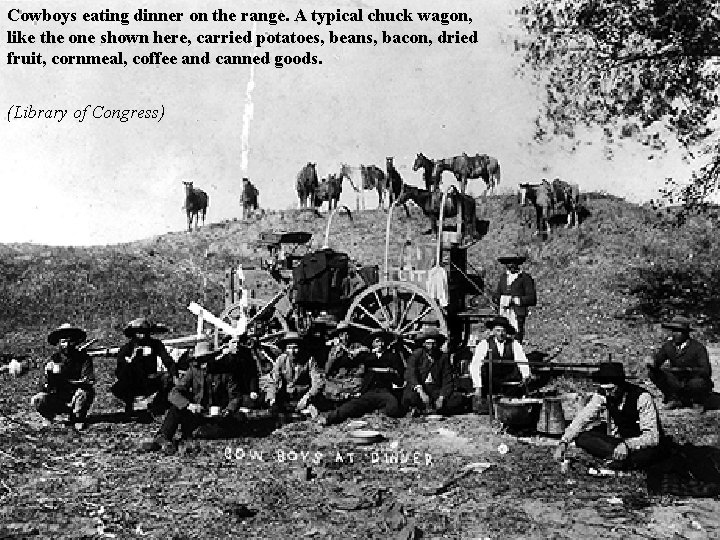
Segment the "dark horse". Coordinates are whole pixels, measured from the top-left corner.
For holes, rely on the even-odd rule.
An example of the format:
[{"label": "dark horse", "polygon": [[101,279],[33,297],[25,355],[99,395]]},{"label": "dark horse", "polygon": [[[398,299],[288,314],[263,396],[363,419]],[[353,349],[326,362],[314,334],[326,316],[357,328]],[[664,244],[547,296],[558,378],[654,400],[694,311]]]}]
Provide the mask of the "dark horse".
[{"label": "dark horse", "polygon": [[388,201],[391,205],[399,196],[403,186],[403,181],[393,162],[394,158],[392,157],[386,157],[386,188],[389,194]]},{"label": "dark horse", "polygon": [[[395,203],[399,205],[411,200],[417,204],[431,221],[431,229],[423,234],[438,233],[437,221],[439,220],[442,200],[442,192],[438,189],[432,191],[405,184],[402,193]],[[477,234],[476,202],[474,198],[468,195],[462,195],[455,190],[454,194],[449,192],[445,202],[443,217],[457,217],[459,206],[458,201],[461,197],[462,203],[462,213],[465,230],[470,237],[475,238]]]},{"label": "dark horse", "polygon": [[315,206],[320,207],[324,201],[328,201],[328,212],[332,211],[334,207],[337,208],[342,191],[342,177],[334,174],[329,174],[327,178],[321,181],[315,193]]},{"label": "dark horse", "polygon": [[245,219],[251,215],[253,211],[257,210],[259,206],[258,200],[259,192],[252,182],[247,178],[243,178],[243,188],[241,196],[241,201],[243,212],[243,219]]},{"label": "dark horse", "polygon": [[304,208],[308,206],[308,200],[309,198],[311,208],[315,209],[315,204],[314,199],[316,191],[318,187],[318,180],[315,163],[309,162],[300,170],[297,176],[296,183],[296,188],[300,203],[300,207]]},{"label": "dark horse", "polygon": [[193,188],[193,182],[184,181],[185,191],[186,195],[184,207],[187,215],[188,225],[188,231],[192,231],[192,226],[193,218],[195,221],[195,227],[197,230],[199,223],[199,217],[202,213],[202,221],[204,226],[207,207],[208,207],[209,199],[208,195],[202,190]]},{"label": "dark horse", "polygon": [[438,178],[433,176],[435,166],[435,162],[421,153],[418,153],[414,162],[412,170],[416,172],[419,168],[423,168],[423,174],[425,186],[425,189],[432,192],[437,185]]},{"label": "dark horse", "polygon": [[447,170],[452,172],[461,186],[462,193],[466,193],[467,180],[482,178],[486,184],[486,190],[493,190],[500,178],[500,169],[497,159],[491,157],[483,154],[477,154],[473,158],[464,153],[462,155],[449,158],[440,159],[435,161],[435,170],[434,174],[436,183],[439,183],[442,172]]},{"label": "dark horse", "polygon": [[566,228],[573,226],[579,226],[579,221],[578,212],[580,204],[580,193],[579,186],[574,183],[569,183],[557,178],[551,184],[553,193],[554,203],[561,204],[564,208],[567,214]]}]

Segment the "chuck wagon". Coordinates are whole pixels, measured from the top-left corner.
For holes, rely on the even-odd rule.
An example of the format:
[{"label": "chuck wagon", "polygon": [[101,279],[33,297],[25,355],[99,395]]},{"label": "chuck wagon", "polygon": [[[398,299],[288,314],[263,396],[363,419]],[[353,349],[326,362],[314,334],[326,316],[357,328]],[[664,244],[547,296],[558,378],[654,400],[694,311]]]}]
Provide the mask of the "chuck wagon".
[{"label": "chuck wagon", "polygon": [[306,232],[263,232],[253,246],[268,253],[254,265],[242,264],[226,273],[226,307],[221,316],[230,325],[237,325],[241,318],[264,372],[279,351],[275,343],[285,332],[292,331],[326,340],[328,331],[341,321],[348,324],[358,340],[378,329],[387,330],[395,336],[394,347],[405,361],[414,346],[415,337],[426,327],[435,327],[448,336],[449,352],[457,352],[467,345],[473,325],[494,315],[494,311],[483,289],[481,273],[474,270],[467,260],[467,247],[460,244],[460,232],[446,231],[441,225],[436,239],[423,243],[406,242],[391,246],[392,206],[387,219],[384,266],[356,264],[347,254],[328,248],[329,230],[334,213],[330,214],[323,248],[311,249],[311,234]]}]

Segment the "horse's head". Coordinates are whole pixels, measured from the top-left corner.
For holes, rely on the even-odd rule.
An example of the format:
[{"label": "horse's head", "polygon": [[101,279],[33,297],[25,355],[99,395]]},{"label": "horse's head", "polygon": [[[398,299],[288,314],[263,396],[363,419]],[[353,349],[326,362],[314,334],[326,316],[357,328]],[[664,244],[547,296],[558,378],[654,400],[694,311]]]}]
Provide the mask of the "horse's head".
[{"label": "horse's head", "polygon": [[386,166],[389,168],[393,167],[393,163],[394,157],[386,157]]},{"label": "horse's head", "polygon": [[422,153],[418,153],[413,164],[412,170],[415,171],[424,166],[425,160],[427,159]]},{"label": "horse's head", "polygon": [[182,182],[185,187],[185,190],[187,194],[192,193],[193,187],[193,182],[191,181],[184,181]]}]

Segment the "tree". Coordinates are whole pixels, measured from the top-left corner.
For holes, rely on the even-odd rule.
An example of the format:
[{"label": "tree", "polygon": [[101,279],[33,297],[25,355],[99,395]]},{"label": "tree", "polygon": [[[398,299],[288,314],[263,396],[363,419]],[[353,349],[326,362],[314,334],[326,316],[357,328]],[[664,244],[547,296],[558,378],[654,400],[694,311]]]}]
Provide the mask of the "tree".
[{"label": "tree", "polygon": [[606,142],[612,143],[619,137],[641,139],[661,148],[668,137],[675,137],[685,149],[689,157],[704,157],[704,165],[692,175],[689,183],[669,179],[663,194],[670,204],[682,202],[687,209],[707,208],[708,197],[720,189],[720,141],[711,128],[719,108],[718,95],[720,44],[720,3],[712,0],[525,0],[517,14],[525,31],[523,40],[516,42],[516,50],[523,52],[522,72],[544,87],[545,95],[543,110],[537,120],[536,139],[543,140],[556,136],[576,137],[579,126],[602,126]]}]

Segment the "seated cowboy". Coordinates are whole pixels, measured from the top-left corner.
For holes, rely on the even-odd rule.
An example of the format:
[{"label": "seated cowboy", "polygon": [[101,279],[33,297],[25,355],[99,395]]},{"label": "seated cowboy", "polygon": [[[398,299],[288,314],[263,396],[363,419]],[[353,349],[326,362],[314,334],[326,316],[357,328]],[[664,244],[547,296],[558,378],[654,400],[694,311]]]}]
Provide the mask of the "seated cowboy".
[{"label": "seated cowboy", "polygon": [[85,428],[87,413],[95,397],[94,385],[95,378],[92,358],[84,351],[78,349],[78,345],[86,340],[87,333],[83,330],[66,323],[49,333],[48,342],[52,345],[57,345],[58,349],[51,357],[45,368],[42,378],[40,392],[31,398],[31,403],[42,416],[52,421],[57,414],[68,413],[70,422],[79,430]]},{"label": "seated cowboy", "polygon": [[234,337],[228,336],[219,355],[213,364],[212,369],[217,372],[224,372],[232,374],[237,384],[240,395],[240,403],[242,407],[255,409],[260,407],[259,388],[259,370],[258,365],[251,349],[247,344],[247,336]]},{"label": "seated cowboy", "polygon": [[[703,403],[710,394],[713,387],[708,351],[704,345],[697,340],[690,337],[691,327],[691,321],[683,317],[676,317],[672,321],[662,324],[662,327],[671,331],[671,336],[654,355],[653,362],[648,365],[649,378],[662,393],[668,409],[675,409],[683,407],[691,407],[693,403]],[[667,362],[670,366],[662,367]]]},{"label": "seated cowboy", "polygon": [[[112,393],[119,399],[125,403],[125,413],[129,416],[133,414],[135,397],[146,397],[156,394],[153,402],[147,409],[157,411],[164,411],[167,407],[167,397],[174,384],[178,379],[178,368],[161,341],[151,335],[168,331],[166,327],[151,323],[147,318],[139,318],[130,322],[124,330],[125,336],[129,338],[128,342],[118,350],[115,374],[117,380],[111,388]],[[158,359],[166,367],[166,372],[158,372]]]},{"label": "seated cowboy", "polygon": [[359,394],[361,379],[358,373],[360,368],[355,361],[355,357],[363,350],[368,351],[367,347],[356,344],[350,345],[350,325],[343,321],[334,328],[328,331],[330,349],[328,355],[328,360],[325,367],[326,385],[326,394],[336,394],[340,399]]},{"label": "seated cowboy", "polygon": [[411,409],[414,415],[420,410],[445,414],[453,414],[460,411],[463,405],[463,396],[455,391],[449,353],[441,351],[441,346],[447,339],[435,327],[424,331],[416,338],[417,347],[408,359],[405,374],[406,384],[403,395],[403,407]]},{"label": "seated cowboy", "polygon": [[400,356],[390,348],[394,335],[383,330],[376,330],[369,335],[371,350],[362,352],[356,356],[356,362],[364,366],[365,370],[359,396],[331,411],[328,415],[319,418],[319,424],[326,425],[339,423],[348,418],[360,417],[367,413],[377,410],[381,410],[389,417],[401,417],[403,412],[396,394],[395,388],[402,386],[404,367]]},{"label": "seated cowboy", "polygon": [[[599,458],[610,461],[609,465],[614,468],[641,468],[650,464],[660,456],[660,447],[662,432],[657,409],[649,392],[642,387],[626,382],[623,363],[603,363],[593,377],[600,387],[585,407],[579,411],[565,431],[554,454],[555,460],[563,461],[569,444],[575,441],[576,446]],[[607,423],[603,423],[587,431],[587,427],[597,420],[603,410],[607,411],[611,420],[611,429],[608,435]]]},{"label": "seated cowboy", "polygon": [[245,419],[244,415],[238,411],[240,403],[238,388],[233,376],[226,372],[218,372],[212,368],[213,363],[221,351],[212,349],[209,343],[201,342],[196,345],[190,367],[171,391],[168,398],[171,405],[156,436],[152,439],[143,441],[142,448],[150,451],[174,449],[174,437],[179,426],[183,438],[211,439],[234,435],[238,432]]},{"label": "seated cowboy", "polygon": [[284,338],[278,341],[279,347],[285,351],[278,356],[273,366],[269,383],[266,389],[266,398],[273,416],[285,415],[292,408],[299,412],[309,408],[311,416],[317,416],[318,411],[317,407],[324,401],[323,391],[324,383],[324,378],[316,359],[304,350],[304,340],[297,332],[287,332]]},{"label": "seated cowboy", "polygon": [[[527,385],[531,377],[531,373],[526,356],[520,343],[510,337],[515,334],[515,330],[506,317],[497,316],[487,322],[486,327],[491,330],[491,335],[485,339],[480,341],[476,347],[469,369],[477,398],[487,398],[489,385],[491,381],[494,394],[501,390],[504,383],[521,382]],[[485,410],[480,399],[476,400],[478,412]],[[493,379],[488,378],[491,370]],[[492,367],[488,366],[492,361]]]}]

